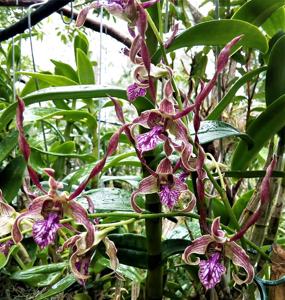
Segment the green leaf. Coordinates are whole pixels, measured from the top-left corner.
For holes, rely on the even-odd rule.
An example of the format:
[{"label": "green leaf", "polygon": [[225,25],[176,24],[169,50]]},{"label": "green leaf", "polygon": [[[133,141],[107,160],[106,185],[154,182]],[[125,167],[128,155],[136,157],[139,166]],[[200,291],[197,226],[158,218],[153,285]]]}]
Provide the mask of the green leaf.
[{"label": "green leaf", "polygon": [[6,257],[4,253],[0,252],[0,269],[4,268],[3,267],[6,263]]},{"label": "green leaf", "polygon": [[[127,234],[111,234],[107,236],[115,243],[117,250],[117,255],[120,262],[129,266],[133,266],[134,267],[143,269],[147,269],[147,258],[146,243],[146,239],[144,236],[135,234],[125,233]],[[105,255],[105,250],[101,250],[102,254]]]},{"label": "green leaf", "polygon": [[75,70],[68,64],[64,63],[60,61],[52,60],[51,58],[51,62],[55,65],[55,74],[57,75],[61,75],[74,81],[79,83],[78,75],[77,74]]},{"label": "green leaf", "polygon": [[25,160],[21,157],[17,157],[10,161],[9,163],[0,173],[0,188],[2,191],[4,197],[8,203],[11,203],[13,199],[17,196],[19,190],[22,184],[25,168],[26,170],[26,164]]},{"label": "green leaf", "polygon": [[214,120],[219,118],[226,107],[230,104],[234,97],[236,93],[240,88],[242,86],[255,77],[261,73],[267,70],[267,66],[264,66],[247,73],[236,81],[226,94],[217,105],[212,112],[208,115],[207,120]]},{"label": "green leaf", "polygon": [[261,149],[272,136],[285,126],[285,95],[283,95],[276,100],[270,105],[253,121],[251,123],[248,128],[247,133],[252,139],[254,142],[254,146],[248,149],[248,145],[244,141],[240,141],[233,155],[231,166],[231,170],[244,170],[248,167],[250,163],[256,156]]},{"label": "green leaf", "polygon": [[262,26],[265,31],[268,35],[272,37],[273,36],[279,31],[285,31],[285,8],[283,7],[281,7],[272,14],[270,18],[267,19],[267,20]]},{"label": "green leaf", "polygon": [[[131,193],[129,191],[117,188],[100,188],[96,189],[93,189],[83,194],[89,196],[94,204],[96,211],[132,211],[132,208],[130,204]],[[86,206],[87,203],[85,198],[79,198],[78,201]]]},{"label": "green leaf", "polygon": [[16,130],[11,130],[8,134],[7,136],[3,136],[3,138],[1,142],[0,143],[0,162],[2,162],[11,152],[17,146],[18,142],[18,131]]},{"label": "green leaf", "polygon": [[[41,90],[32,93],[23,97],[26,105],[27,106],[34,103],[50,101],[52,98],[55,103],[64,101],[62,99],[73,99],[75,100],[82,99],[99,98],[111,96],[124,99],[127,99],[126,91],[124,89],[120,89],[111,87],[105,87],[94,85],[75,85],[77,86],[58,87],[54,87]],[[13,103],[1,114],[0,119],[0,130],[4,128],[11,120],[15,115],[17,103]],[[145,97],[141,97],[136,100],[134,104],[138,111],[149,109],[153,108],[153,104]]]},{"label": "green leaf", "polygon": [[[45,151],[45,150],[34,147],[31,147],[32,150],[40,153],[49,155],[59,157],[78,158],[80,159],[89,161],[89,162],[94,160],[94,157],[92,153],[83,154],[75,153],[70,153],[70,148],[71,144],[66,144],[68,145],[64,145],[64,147],[69,147],[68,152],[61,152]],[[74,146],[71,147],[74,148]]]},{"label": "green leaf", "polygon": [[[257,178],[264,177],[266,173],[266,171],[264,170],[255,170],[253,171],[228,171],[224,172],[224,176],[226,177],[241,178]],[[285,176],[285,172],[281,171],[273,171],[272,173],[272,177],[277,177],[282,178]],[[217,175],[219,174],[215,174],[215,176]]]},{"label": "green leaf", "polygon": [[242,20],[255,25],[258,26],[262,25],[274,12],[285,4],[285,0],[251,0],[246,3],[239,8],[232,17],[232,19],[237,19]]},{"label": "green leaf", "polygon": [[10,278],[13,280],[20,281],[24,282],[32,286],[37,286],[37,287],[49,285],[56,280],[61,273],[63,269],[67,266],[67,262],[63,262],[65,263],[56,263],[47,265],[37,266],[30,268],[26,270],[18,271],[12,274]]},{"label": "green leaf", "polygon": [[10,258],[12,254],[13,254],[18,251],[19,247],[18,245],[13,245],[9,250],[8,254],[6,257],[1,251],[0,254],[0,270],[6,266],[9,261]]},{"label": "green leaf", "polygon": [[100,183],[103,183],[109,181],[121,181],[129,183],[131,185],[136,188],[138,187],[139,181],[141,181],[142,178],[140,176],[126,175],[117,176],[119,175],[115,176],[102,176],[100,179]]},{"label": "green leaf", "polygon": [[[21,49],[19,45],[18,44],[14,44],[14,51],[13,48],[12,43],[11,43],[8,49],[7,61],[7,65],[8,69],[12,68],[13,64],[13,62],[16,68],[18,64],[19,64],[21,56]],[[14,63],[13,61],[13,51],[14,52]]]},{"label": "green leaf", "polygon": [[[268,44],[266,39],[261,32],[257,27],[249,23],[239,20],[214,20],[201,23],[195,26],[189,28],[184,31],[176,37],[166,52],[170,52],[185,47],[189,48],[195,46],[201,45],[208,46],[222,46],[226,44],[235,37],[240,35],[244,35],[242,39],[239,42],[233,49],[237,49],[241,46],[245,46],[245,47],[258,49],[265,54],[268,48]],[[157,51],[153,58],[154,61],[158,61],[159,57],[161,56],[161,52]]]},{"label": "green leaf", "polygon": [[211,200],[211,206],[210,206],[213,212],[214,217],[221,217],[221,220],[222,224],[228,224],[229,220],[229,216],[223,203],[220,199],[217,199],[215,198]]},{"label": "green leaf", "polygon": [[33,78],[30,78],[21,92],[21,97],[24,97],[26,95],[38,90],[38,89],[42,89],[47,88],[51,85],[50,84],[46,82],[41,80],[37,80]]},{"label": "green leaf", "polygon": [[[253,142],[249,135],[240,132],[235,128],[229,124],[226,123],[221,121],[202,121],[200,125],[200,127],[198,133],[199,143],[204,144],[210,142],[214,140],[226,138],[226,137],[237,136],[245,140],[248,144],[252,145],[254,143]],[[191,135],[194,136],[194,129],[192,124],[190,128]]]},{"label": "green leaf", "polygon": [[285,67],[284,69],[285,61],[285,35],[282,35],[277,41],[273,47],[269,56],[268,69],[266,74],[265,91],[266,104],[269,105],[285,93]]},{"label": "green leaf", "polygon": [[182,239],[167,239],[162,242],[162,260],[164,263],[167,259],[168,258],[173,255],[183,253],[186,247],[188,247],[191,243],[191,241],[190,240]]},{"label": "green leaf", "polygon": [[93,67],[87,55],[80,49],[76,49],[77,61],[77,71],[80,84],[94,84],[95,82],[94,72]]},{"label": "green leaf", "polygon": [[41,80],[53,86],[68,86],[75,85],[78,83],[64,76],[59,75],[47,74],[40,73],[26,72],[18,72],[18,74],[30,76],[30,77]]},{"label": "green leaf", "polygon": [[78,35],[75,36],[74,43],[74,54],[76,59],[76,55],[77,49],[81,49],[85,54],[88,54],[89,47],[89,43],[88,39],[85,34],[80,31],[78,31]]},{"label": "green leaf", "polygon": [[[120,263],[118,268],[117,271],[118,272],[129,279],[133,281],[140,282],[144,279],[142,275],[133,267]],[[107,258],[103,257],[100,257],[96,263],[96,264],[100,264],[106,267],[110,268],[110,262]]]},{"label": "green leaf", "polygon": [[239,219],[243,211],[246,207],[250,199],[254,192],[254,190],[250,190],[245,193],[236,200],[232,208],[233,208],[233,211],[237,219]]},{"label": "green leaf", "polygon": [[[91,171],[94,167],[97,162],[92,163],[86,166],[73,173],[71,173],[63,180],[69,183],[70,185],[75,184],[77,184],[83,180],[88,177]],[[102,174],[112,167],[117,167],[120,163],[120,162],[125,160],[127,158],[132,157],[136,158],[136,153],[134,152],[128,152],[126,153],[125,153],[113,156],[107,159],[107,161],[101,173]]]},{"label": "green leaf", "polygon": [[55,284],[51,286],[47,292],[43,293],[35,298],[35,300],[41,300],[49,298],[58,294],[65,291],[68,288],[76,282],[76,281],[75,277],[71,274],[68,275],[59,281]]},{"label": "green leaf", "polygon": [[87,123],[87,125],[91,128],[92,128],[96,127],[97,123],[97,121],[95,117],[89,113],[85,111],[81,110],[66,110],[55,108],[42,108],[36,107],[38,108],[30,108],[26,109],[25,116],[25,122],[32,122],[40,120],[48,119],[52,119],[53,118],[58,120],[60,116],[61,117],[66,120],[69,121],[73,122],[78,121],[83,123]]}]

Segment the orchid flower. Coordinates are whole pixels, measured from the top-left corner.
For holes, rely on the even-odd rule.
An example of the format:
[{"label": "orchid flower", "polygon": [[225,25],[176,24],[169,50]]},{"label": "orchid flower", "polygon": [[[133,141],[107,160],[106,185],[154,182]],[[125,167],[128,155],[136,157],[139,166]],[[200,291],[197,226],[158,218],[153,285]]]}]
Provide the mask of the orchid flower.
[{"label": "orchid flower", "polygon": [[[183,149],[188,142],[188,133],[187,129],[181,120],[177,116],[174,105],[174,103],[171,98],[173,92],[172,87],[170,81],[168,81],[165,86],[164,91],[164,98],[161,102],[158,110],[156,109],[145,111],[137,118],[133,122],[132,133],[137,143],[137,147],[140,152],[144,152],[146,151],[153,150],[160,142],[164,142],[169,141],[163,145],[165,145],[164,150],[168,157],[173,152],[172,145],[175,149],[179,150]],[[135,135],[134,133],[134,129],[136,125],[140,125],[145,128],[149,129],[151,130],[143,134]],[[175,141],[169,138],[169,134],[174,135]],[[182,147],[182,142],[184,143]]]},{"label": "orchid flower", "polygon": [[93,236],[95,237],[91,243],[88,237],[88,232],[84,232],[73,236],[67,240],[59,250],[61,253],[65,248],[70,248],[72,252],[69,262],[71,271],[73,272],[74,276],[78,279],[81,284],[85,284],[85,281],[89,278],[88,273],[88,269],[96,246],[102,241],[105,245],[106,249],[106,253],[110,259],[110,266],[115,272],[119,263],[116,254],[117,250],[113,242],[109,240],[107,236],[106,236],[108,232],[112,231],[115,227],[110,227],[100,231],[96,231],[95,227],[93,224],[90,230]]},{"label": "orchid flower", "polygon": [[[204,235],[194,240],[185,250],[182,257],[187,264],[194,265],[199,265],[200,269],[198,274],[202,284],[203,284],[206,289],[212,288],[221,281],[221,276],[225,273],[226,269],[221,263],[222,257],[226,257],[230,259],[233,264],[244,269],[246,273],[246,278],[244,279],[239,278],[237,274],[233,273],[232,275],[235,282],[240,285],[245,283],[248,284],[252,282],[254,275],[254,269],[250,262],[249,258],[245,251],[236,243],[227,238],[225,233],[220,226],[220,217],[216,217],[213,221],[211,228],[211,234]],[[198,257],[194,262],[191,258],[192,254],[206,255],[212,252],[208,260],[201,260]]]},{"label": "orchid flower", "polygon": [[138,18],[138,6],[140,5],[144,8],[148,8],[160,0],[153,0],[144,2],[139,4],[136,0],[107,0],[105,1],[96,1],[92,3],[87,7],[81,10],[77,18],[76,25],[79,27],[83,25],[86,19],[88,14],[91,9],[97,9],[101,7],[105,8],[109,13],[126,21],[131,25],[135,25]]},{"label": "orchid flower", "polygon": [[[137,52],[133,50],[129,52],[129,56],[132,62],[138,64],[135,68],[133,72],[134,83],[133,83],[127,87],[127,93],[128,99],[131,103],[132,102],[138,98],[138,97],[145,96],[148,88],[150,87],[149,76],[151,76],[151,78],[158,78],[169,77],[170,73],[170,69],[157,66],[151,64],[150,70],[149,74],[148,72],[145,66],[144,66],[142,58],[137,56]],[[139,48],[139,46],[137,50],[138,52]]]},{"label": "orchid flower", "polygon": [[136,203],[136,197],[140,194],[147,194],[158,193],[162,204],[167,206],[171,210],[183,195],[184,198],[187,195],[190,200],[187,206],[186,211],[191,211],[194,207],[196,203],[195,196],[188,190],[188,186],[178,177],[173,174],[173,169],[170,161],[168,158],[164,158],[158,166],[154,175],[151,175],[145,178],[141,181],[137,190],[132,193],[131,200],[131,204],[134,210],[139,213],[142,211]]},{"label": "orchid flower", "polygon": [[54,179],[54,171],[51,169],[45,169],[45,171],[49,177],[49,188],[48,194],[37,197],[31,203],[27,211],[19,215],[15,220],[12,231],[12,236],[15,243],[17,243],[21,241],[23,237],[20,228],[21,221],[29,219],[34,220],[32,234],[35,241],[41,249],[51,244],[55,241],[58,230],[65,225],[60,224],[60,221],[64,215],[71,217],[77,222],[83,225],[88,230],[89,243],[93,243],[94,236],[90,230],[92,223],[90,222],[86,211],[80,204],[73,200],[69,200],[68,195],[63,191],[60,195],[58,191],[63,185]]}]

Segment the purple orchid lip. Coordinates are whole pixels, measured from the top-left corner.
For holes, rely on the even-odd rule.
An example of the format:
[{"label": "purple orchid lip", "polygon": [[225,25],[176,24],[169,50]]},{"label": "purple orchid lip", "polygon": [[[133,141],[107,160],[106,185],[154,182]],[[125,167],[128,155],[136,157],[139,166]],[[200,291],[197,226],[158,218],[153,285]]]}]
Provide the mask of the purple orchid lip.
[{"label": "purple orchid lip", "polygon": [[201,260],[199,264],[200,269],[198,275],[201,282],[206,289],[210,289],[215,287],[221,280],[222,275],[226,272],[226,268],[220,263],[221,254],[219,252],[215,252],[208,260]]},{"label": "purple orchid lip", "polygon": [[154,149],[161,140],[160,137],[163,131],[163,128],[160,126],[154,126],[149,132],[142,134],[141,134],[136,137],[137,139],[137,147],[140,152],[144,152],[149,151]]},{"label": "purple orchid lip", "polygon": [[160,188],[160,193],[159,193],[161,201],[161,203],[167,206],[171,209],[172,209],[177,202],[180,194],[180,192],[174,189],[172,189],[168,186],[170,185],[162,185]]},{"label": "purple orchid lip", "polygon": [[145,96],[147,91],[146,88],[141,87],[136,83],[134,83],[129,86],[128,85],[127,91],[127,95],[130,102],[131,100],[131,102],[135,100],[139,97]]},{"label": "purple orchid lip", "polygon": [[54,213],[49,213],[46,219],[42,220],[36,221],[33,226],[33,237],[35,241],[39,246],[42,249],[51,244],[54,243],[56,236],[57,230],[62,226],[59,222],[59,218],[58,214]]},{"label": "purple orchid lip", "polygon": [[[239,278],[234,272],[232,275],[235,282],[240,285],[245,283],[248,284],[252,282],[254,277],[254,269],[250,262],[250,260],[244,249],[240,247],[237,243],[231,241],[226,237],[226,233],[221,229],[220,224],[220,217],[214,219],[211,228],[211,234],[204,235],[192,241],[191,245],[186,248],[184,252],[182,257],[185,262],[191,265],[195,265],[199,264],[200,266],[201,262],[199,258],[193,261],[190,256],[193,254],[203,255],[207,253],[210,244],[214,242],[218,248],[222,251],[224,256],[230,259],[235,266],[240,267],[244,270],[247,275],[245,279]],[[202,266],[201,277],[204,281],[206,287],[211,286],[214,281],[210,283],[211,278],[205,277],[208,273],[203,268],[211,265],[210,263],[216,262],[219,259],[216,255],[212,260],[203,261]],[[218,276],[222,271],[221,265],[213,264],[220,267],[216,269],[215,279],[217,280],[220,277]]]}]

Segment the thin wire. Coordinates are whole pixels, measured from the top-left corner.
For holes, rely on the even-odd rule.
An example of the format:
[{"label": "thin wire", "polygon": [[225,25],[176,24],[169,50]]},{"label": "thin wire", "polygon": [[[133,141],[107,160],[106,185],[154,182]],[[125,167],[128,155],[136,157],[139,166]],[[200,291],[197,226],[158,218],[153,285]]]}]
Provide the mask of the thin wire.
[{"label": "thin wire", "polygon": [[[29,34],[29,38],[31,53],[33,68],[33,70],[36,74],[36,66],[34,54],[33,44],[32,40],[31,17],[31,13],[32,9],[38,6],[40,6],[47,2],[47,1],[40,3],[36,3],[29,6],[28,11],[28,24]],[[47,142],[45,133],[44,126],[43,122],[41,122],[41,126],[43,137],[44,145],[46,153],[48,150],[47,146]],[[36,77],[35,80],[36,89],[39,90],[39,85],[38,80]],[[47,153],[47,159],[49,162],[49,157]],[[41,108],[41,104],[39,101],[39,105]]]},{"label": "thin wire", "polygon": [[73,4],[73,0],[70,2],[70,6],[71,14],[70,19],[71,20],[67,21],[64,20],[63,12],[62,9],[60,13],[62,21],[62,22],[67,25],[70,25],[72,23],[74,15],[74,11],[73,7],[74,8]]},{"label": "thin wire", "polygon": [[[100,86],[102,82],[102,51],[103,43],[102,45],[103,27],[103,8],[101,5],[100,12],[100,34],[99,45],[100,43],[99,50],[99,59],[98,78],[98,82]],[[98,148],[98,159],[100,159],[101,137],[100,139],[101,127],[101,117],[102,103],[102,99],[99,99],[98,116],[98,120],[99,120],[97,129],[98,131],[98,138],[97,142]]]},{"label": "thin wire", "polygon": [[15,49],[14,36],[12,39],[12,62],[13,78],[13,102],[16,102],[16,80],[15,73],[16,75],[15,66]]},{"label": "thin wire", "polygon": [[165,5],[165,16],[164,29],[165,34],[168,30],[168,26],[169,14],[169,0],[166,0]]}]

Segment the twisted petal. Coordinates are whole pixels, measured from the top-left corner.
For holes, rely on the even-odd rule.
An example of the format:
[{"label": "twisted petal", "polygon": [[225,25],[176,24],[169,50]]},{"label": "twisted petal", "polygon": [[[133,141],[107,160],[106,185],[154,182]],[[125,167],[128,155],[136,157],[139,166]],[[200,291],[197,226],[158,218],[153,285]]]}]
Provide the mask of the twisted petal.
[{"label": "twisted petal", "polygon": [[50,213],[47,218],[47,219],[36,221],[33,226],[33,237],[35,241],[39,246],[42,249],[46,247],[48,245],[53,243],[56,237],[57,230],[62,226],[59,222],[59,218],[58,214],[54,213]]},{"label": "twisted petal", "polygon": [[171,174],[173,173],[173,169],[171,163],[171,162],[168,158],[164,158],[159,164],[157,167],[156,172],[156,173],[161,174]]},{"label": "twisted petal", "polygon": [[86,240],[86,247],[91,247],[93,244],[95,240],[95,235],[94,226],[89,219],[86,211],[85,208],[75,201],[73,200],[69,202],[68,203],[69,209],[70,209],[68,214],[74,218],[74,220],[85,227],[87,231]]},{"label": "twisted petal", "polygon": [[23,115],[25,108],[25,104],[23,100],[19,97],[17,95],[18,107],[17,105],[16,118],[16,125],[19,132],[18,141],[19,147],[24,157],[24,158],[28,165],[27,167],[30,177],[33,182],[42,192],[46,193],[46,192],[43,188],[35,171],[28,163],[29,163],[29,159],[31,152],[31,150],[27,140],[25,136],[24,127],[24,123],[23,125],[24,119]]},{"label": "twisted petal", "polygon": [[227,239],[225,236],[225,233],[222,229],[221,231],[220,222],[220,217],[218,217],[214,219],[211,227],[211,234],[214,240],[218,243],[225,243]]},{"label": "twisted petal", "polygon": [[188,188],[187,184],[183,182],[179,177],[178,179],[175,175],[174,178],[174,185],[175,189],[179,191],[180,192],[187,191],[188,189]]},{"label": "twisted petal", "polygon": [[193,165],[193,161],[191,167],[191,162],[193,151],[193,146],[189,143],[184,143],[183,141],[181,156],[181,162],[184,168],[188,171],[192,171],[194,170]]},{"label": "twisted petal", "polygon": [[110,96],[109,97],[113,103],[115,108],[115,110],[117,117],[118,118],[120,122],[124,124],[125,122],[124,116],[121,104],[120,103],[118,100]]},{"label": "twisted petal", "polygon": [[191,260],[191,255],[194,254],[205,254],[207,250],[209,244],[213,242],[214,241],[212,237],[209,235],[204,235],[194,240],[191,244],[191,245],[186,248],[182,256],[182,258],[186,263],[191,265],[195,265],[199,264],[200,260],[200,258],[198,258],[194,261]]},{"label": "twisted petal", "polygon": [[168,115],[173,115],[175,113],[174,104],[172,101],[166,98],[162,100],[159,107],[159,110],[164,113]]},{"label": "twisted petal", "polygon": [[232,274],[234,279],[236,283],[240,285],[244,283],[248,284],[252,282],[254,277],[254,269],[250,262],[249,258],[244,249],[240,247],[237,243],[233,242],[227,242],[225,245],[225,256],[226,256],[232,260],[233,264],[235,264],[235,265],[243,268],[247,274],[245,279],[243,280],[238,277],[235,273]]},{"label": "twisted petal", "polygon": [[107,237],[106,236],[103,240],[104,243],[106,248],[106,253],[110,259],[110,265],[113,271],[114,269],[114,271],[118,268],[119,264],[119,261],[117,257],[117,248],[115,246],[114,242],[112,241]]},{"label": "twisted petal", "polygon": [[170,133],[174,135],[177,141],[182,141],[180,142],[188,143],[188,135],[186,127],[180,119],[178,119],[174,121],[173,120],[168,122],[167,125],[167,129],[169,129]]},{"label": "twisted petal", "polygon": [[199,265],[200,267],[198,275],[201,282],[204,286],[206,289],[210,289],[214,287],[215,287],[215,285],[221,281],[221,277],[225,272],[226,270],[224,266],[219,262],[220,260],[220,253],[217,252],[211,256],[208,260],[204,260],[200,261]]},{"label": "twisted petal", "polygon": [[0,190],[0,237],[5,235],[11,232],[13,222],[16,217],[16,212],[13,207],[12,208],[9,204],[5,203],[3,198],[2,197],[2,193]]},{"label": "twisted petal", "polygon": [[91,261],[91,254],[88,255],[88,254],[81,257],[80,258],[75,255],[77,254],[74,254],[71,256],[70,263],[73,269],[73,272],[78,276],[76,276],[80,284],[85,285],[86,280],[89,278],[88,273],[89,266]]},{"label": "twisted petal", "polygon": [[128,125],[126,124],[125,124],[121,127],[120,127],[118,131],[114,133],[110,139],[107,149],[107,150],[104,156],[94,167],[91,171],[87,179],[81,183],[73,193],[69,196],[69,200],[71,200],[75,198],[82,193],[82,192],[86,187],[90,180],[100,172],[103,168],[106,162],[107,158],[113,154],[116,150],[119,142],[119,138],[123,131],[125,131]]},{"label": "twisted petal", "polygon": [[22,221],[28,219],[32,219],[36,220],[40,218],[41,217],[41,213],[44,202],[47,196],[45,195],[46,196],[41,196],[33,200],[30,206],[29,205],[29,210],[20,214],[16,219],[13,225],[12,232],[12,238],[15,243],[16,243],[20,242],[23,238],[23,236],[20,229],[20,225]]},{"label": "twisted petal", "polygon": [[132,193],[131,198],[131,203],[132,207],[135,211],[140,213],[142,211],[138,205],[136,203],[136,197],[140,194],[151,194],[157,192],[158,192],[158,182],[157,178],[151,175],[143,179],[140,183],[138,189],[134,192]]},{"label": "twisted petal", "polygon": [[184,190],[186,191],[182,191],[180,195],[178,200],[183,202],[187,201],[187,206],[181,211],[185,212],[189,212],[193,210],[196,204],[196,198],[194,194],[190,191],[188,190]]}]

